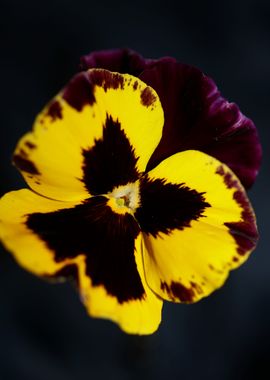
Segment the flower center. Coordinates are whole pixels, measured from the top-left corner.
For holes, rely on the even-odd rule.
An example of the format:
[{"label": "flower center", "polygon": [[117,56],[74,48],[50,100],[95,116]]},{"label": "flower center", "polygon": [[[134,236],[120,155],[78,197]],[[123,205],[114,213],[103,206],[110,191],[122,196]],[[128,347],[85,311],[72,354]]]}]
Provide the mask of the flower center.
[{"label": "flower center", "polygon": [[128,212],[133,213],[139,205],[140,201],[139,192],[139,184],[140,183],[136,182],[134,183],[130,183],[124,186],[120,186],[116,188],[109,194],[108,195],[110,198],[110,206],[112,206],[115,212],[122,213]]}]

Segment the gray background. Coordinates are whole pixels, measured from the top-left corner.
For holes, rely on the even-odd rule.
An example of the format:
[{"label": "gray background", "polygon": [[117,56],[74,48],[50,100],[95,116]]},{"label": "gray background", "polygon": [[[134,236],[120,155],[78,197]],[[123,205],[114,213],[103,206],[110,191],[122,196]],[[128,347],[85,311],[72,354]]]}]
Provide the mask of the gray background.
[{"label": "gray background", "polygon": [[224,287],[210,297],[192,306],[165,304],[162,325],[155,335],[147,337],[126,336],[111,322],[88,318],[73,289],[68,285],[50,285],[19,268],[8,253],[1,249],[0,260],[0,380],[24,379],[28,380],[133,379],[163,379],[167,377],[186,380],[265,379],[270,379],[270,273],[268,204],[269,190],[269,135],[270,45],[270,1],[204,1],[152,2],[58,0],[36,1],[2,0],[0,14],[1,60],[0,94],[1,98],[0,151],[0,187],[1,193],[24,186],[20,176],[10,164],[10,158],[15,145],[20,136],[30,129],[35,116],[48,100],[61,88],[77,69],[80,55],[99,49],[118,47],[130,47],[149,57],[171,55],[182,61],[199,67],[216,81],[224,96],[237,103],[245,114],[253,119],[258,128],[264,150],[264,163],[256,184],[249,194],[257,214],[261,238],[258,248],[245,265],[233,273]]}]

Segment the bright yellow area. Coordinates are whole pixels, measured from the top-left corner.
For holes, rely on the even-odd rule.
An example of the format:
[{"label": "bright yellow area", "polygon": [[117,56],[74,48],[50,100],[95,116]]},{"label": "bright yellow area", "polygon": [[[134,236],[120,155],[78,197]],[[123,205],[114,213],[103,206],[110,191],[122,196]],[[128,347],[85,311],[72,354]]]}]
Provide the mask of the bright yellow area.
[{"label": "bright yellow area", "polygon": [[[87,104],[80,112],[68,105],[62,97],[61,93],[54,98],[61,106],[62,118],[52,118],[48,113],[49,105],[39,114],[34,123],[33,131],[25,135],[19,142],[14,153],[19,155],[23,151],[28,160],[34,164],[40,175],[22,172],[29,186],[38,193],[47,197],[58,200],[77,201],[90,197],[82,182],[83,174],[82,168],[83,164],[82,150],[92,148],[96,139],[101,139],[107,114],[118,120],[127,137],[135,150],[135,154],[138,158],[137,168],[143,172],[149,159],[161,137],[164,118],[162,108],[157,95],[153,89],[150,90],[156,98],[155,102],[149,107],[144,106],[141,101],[141,93],[148,86],[137,78],[127,74],[123,74],[124,84],[123,88],[109,89],[105,91],[103,87],[96,86],[94,92],[96,101],[93,105]],[[32,148],[33,143],[37,148]],[[136,81],[138,85],[134,87]]]},{"label": "bright yellow area", "polygon": [[179,283],[194,293],[192,301],[196,301],[208,295],[223,284],[230,270],[239,266],[247,259],[248,253],[244,256],[238,255],[236,242],[224,224],[226,222],[238,222],[242,220],[242,207],[233,199],[235,188],[228,189],[222,176],[215,172],[222,165],[225,172],[230,173],[240,190],[245,194],[243,187],[230,169],[215,159],[203,153],[196,151],[186,151],[174,155],[164,161],[149,173],[150,179],[164,178],[171,183],[183,183],[190,188],[200,192],[205,192],[205,200],[212,206],[205,209],[204,216],[198,220],[191,222],[191,226],[182,230],[174,230],[167,235],[161,232],[157,238],[144,235],[145,248],[144,259],[144,264],[147,282],[151,289],[161,297],[168,300],[180,301],[161,288],[161,281],[169,285],[173,282]]}]

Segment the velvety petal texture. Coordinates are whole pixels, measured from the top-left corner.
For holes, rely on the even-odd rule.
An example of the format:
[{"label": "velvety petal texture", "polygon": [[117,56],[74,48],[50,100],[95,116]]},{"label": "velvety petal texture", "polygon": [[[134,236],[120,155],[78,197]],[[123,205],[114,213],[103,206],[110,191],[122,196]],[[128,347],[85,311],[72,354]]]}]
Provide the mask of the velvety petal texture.
[{"label": "velvety petal texture", "polygon": [[176,62],[173,58],[164,57],[158,60],[145,60],[138,54],[131,50],[123,49],[124,50],[104,51],[93,53],[82,58],[83,68],[102,67],[113,71],[126,72],[136,76],[155,89],[159,96],[164,110],[165,122],[162,138],[159,145],[152,156],[148,164],[148,170],[152,169],[164,159],[177,152],[194,149],[204,152],[218,159],[230,167],[238,177],[246,189],[251,187],[256,177],[261,161],[261,147],[256,129],[252,121],[242,114],[236,104],[230,103],[222,97],[214,82],[195,67]]}]

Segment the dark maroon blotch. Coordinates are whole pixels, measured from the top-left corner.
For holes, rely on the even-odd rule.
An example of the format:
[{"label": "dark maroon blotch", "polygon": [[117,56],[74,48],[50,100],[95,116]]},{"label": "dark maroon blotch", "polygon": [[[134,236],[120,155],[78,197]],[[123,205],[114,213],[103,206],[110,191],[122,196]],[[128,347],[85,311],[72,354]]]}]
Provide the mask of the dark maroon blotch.
[{"label": "dark maroon blotch", "polygon": [[170,285],[169,285],[165,282],[161,282],[161,289],[162,291],[166,291],[167,293],[171,298],[180,300],[182,302],[192,302],[194,298],[195,294],[193,287],[189,288],[188,288],[181,284],[182,283],[172,281]]},{"label": "dark maroon blotch", "polygon": [[255,248],[258,238],[259,237],[253,212],[245,194],[243,189],[240,187],[239,183],[233,176],[230,172],[226,172],[221,165],[216,171],[216,173],[222,176],[225,183],[227,187],[231,189],[235,189],[233,196],[236,202],[240,205],[242,209],[241,218],[242,220],[238,222],[227,222],[223,224],[229,228],[231,234],[234,238],[238,246],[237,251],[239,255],[243,255],[248,252]]},{"label": "dark maroon blotch", "polygon": [[29,149],[35,149],[36,147],[37,146],[33,143],[29,141],[26,141],[25,144]]},{"label": "dark maroon blotch", "polygon": [[141,102],[145,107],[149,107],[150,106],[156,101],[156,97],[152,90],[151,91],[150,87],[146,87],[141,93]]},{"label": "dark maroon blotch", "polygon": [[89,77],[93,85],[97,85],[103,87],[105,91],[112,88],[113,89],[124,88],[124,77],[121,75],[117,73],[113,73],[109,71],[103,70],[94,70],[89,73]]},{"label": "dark maroon blotch", "polygon": [[[109,294],[117,298],[119,304],[133,300],[142,300],[146,295],[137,268],[134,255],[135,241],[140,231],[139,226],[131,214],[115,214],[107,204],[108,199],[102,196],[96,196],[73,208],[47,213],[36,213],[28,215],[26,225],[29,229],[39,236],[54,253],[55,262],[63,262],[67,259],[74,258],[80,255],[85,255],[86,273],[90,278],[93,286],[103,286]],[[59,272],[64,276],[74,276],[74,267]],[[60,276],[58,271],[55,276]]]},{"label": "dark maroon blotch", "polygon": [[22,156],[21,154],[15,154],[13,157],[13,161],[16,166],[18,169],[33,175],[38,175],[40,174],[38,170],[33,162],[26,158],[26,156]]},{"label": "dark maroon blotch", "polygon": [[94,86],[89,78],[89,74],[85,72],[81,72],[74,77],[68,84],[65,88],[63,92],[63,97],[69,105],[78,111],[82,111],[83,107],[88,104],[92,105],[95,101],[94,90]]},{"label": "dark maroon blotch", "polygon": [[135,155],[134,149],[121,126],[120,122],[117,120],[113,120],[111,116],[108,114],[103,128],[103,135],[101,139],[95,140],[94,146],[92,148],[83,150],[83,181],[90,194],[98,195],[99,194],[105,194],[113,190],[113,188],[122,185],[126,185],[127,183],[136,181],[140,175],[136,167],[138,158]]},{"label": "dark maroon blotch", "polygon": [[223,224],[228,227],[231,235],[233,236],[237,244],[237,250],[238,254],[242,256],[246,254],[248,252],[255,248],[258,239],[258,235],[254,225],[253,226],[248,223],[243,221],[244,222],[228,222]]},{"label": "dark maroon blotch", "polygon": [[58,100],[54,100],[49,104],[47,113],[51,118],[53,121],[57,119],[62,119],[62,109],[61,105]]},{"label": "dark maroon blotch", "polygon": [[176,184],[166,183],[165,179],[158,179],[152,180],[146,175],[140,179],[140,193],[141,203],[139,208],[135,211],[135,216],[139,223],[143,232],[157,237],[160,232],[168,234],[175,229],[182,230],[185,228],[190,227],[191,220],[197,220],[202,217],[206,208],[211,207],[209,203],[206,202],[203,193],[199,193],[195,190],[188,187],[183,184]]}]

